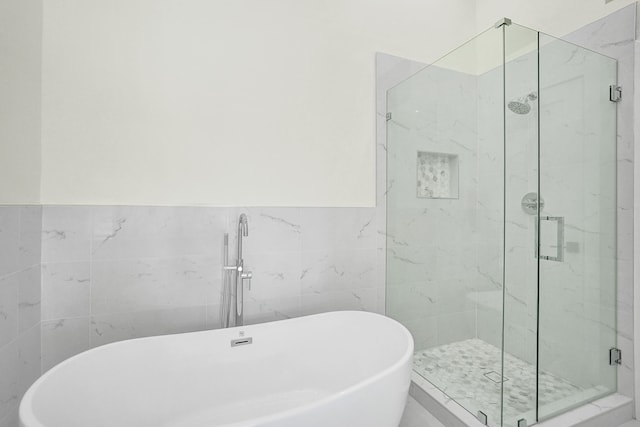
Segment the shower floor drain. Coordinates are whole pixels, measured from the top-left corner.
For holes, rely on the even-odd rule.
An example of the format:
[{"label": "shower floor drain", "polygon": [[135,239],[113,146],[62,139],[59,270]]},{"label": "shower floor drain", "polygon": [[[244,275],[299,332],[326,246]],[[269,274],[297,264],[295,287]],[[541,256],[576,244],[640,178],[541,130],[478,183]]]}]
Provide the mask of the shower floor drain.
[{"label": "shower floor drain", "polygon": [[503,377],[498,373],[494,371],[490,371],[483,374],[484,376],[495,383],[500,383],[502,377],[502,382],[505,382],[509,380],[507,377]]}]

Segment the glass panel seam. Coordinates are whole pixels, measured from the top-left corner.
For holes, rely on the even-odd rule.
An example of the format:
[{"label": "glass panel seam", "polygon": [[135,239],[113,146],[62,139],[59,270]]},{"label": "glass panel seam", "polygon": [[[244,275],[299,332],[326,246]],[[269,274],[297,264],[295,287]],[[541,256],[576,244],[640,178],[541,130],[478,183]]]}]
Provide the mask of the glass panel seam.
[{"label": "glass panel seam", "polygon": [[541,93],[540,82],[540,33],[537,31],[537,86],[538,96],[537,111],[538,115],[537,120],[537,182],[538,202],[536,208],[536,242],[536,285],[537,287],[536,304],[536,367],[535,371],[536,375],[535,417],[535,421],[539,422],[539,377],[540,367],[539,363],[540,343],[540,262],[541,240],[541,235],[540,212],[542,196],[541,187],[541,137],[540,133],[541,127],[541,104],[540,97]]},{"label": "glass panel seam", "polygon": [[[502,181],[503,187],[503,220],[502,224],[503,232],[502,265],[502,324],[501,339],[502,343],[501,360],[501,379],[504,379],[505,337],[506,279],[506,221],[507,217],[506,206],[506,190],[507,176],[506,171],[507,151],[506,112],[507,99],[506,98],[506,31],[507,25],[502,25],[502,71],[503,125],[503,177]],[[500,425],[504,426],[504,380],[502,380],[500,390]]]}]

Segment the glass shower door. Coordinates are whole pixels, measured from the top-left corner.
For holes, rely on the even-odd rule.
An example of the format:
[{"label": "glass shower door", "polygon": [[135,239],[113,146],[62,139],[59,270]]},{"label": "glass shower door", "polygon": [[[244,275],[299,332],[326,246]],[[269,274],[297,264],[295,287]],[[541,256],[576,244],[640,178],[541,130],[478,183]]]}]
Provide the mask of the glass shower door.
[{"label": "glass shower door", "polygon": [[536,420],[537,396],[537,305],[538,271],[535,253],[535,240],[538,210],[537,197],[539,193],[538,166],[538,32],[513,23],[504,27],[505,35],[504,49],[505,53],[504,78],[505,141],[504,148],[505,163],[504,192],[505,203],[504,222],[504,281],[503,366],[504,376],[502,414],[502,426],[515,426],[523,419],[530,424]]},{"label": "glass shower door", "polygon": [[542,420],[616,390],[616,368],[609,364],[609,351],[616,346],[616,106],[610,99],[610,85],[616,85],[617,64],[616,60],[540,33],[539,61],[540,151],[540,191],[544,204],[539,220],[540,254],[539,267],[538,418]]}]

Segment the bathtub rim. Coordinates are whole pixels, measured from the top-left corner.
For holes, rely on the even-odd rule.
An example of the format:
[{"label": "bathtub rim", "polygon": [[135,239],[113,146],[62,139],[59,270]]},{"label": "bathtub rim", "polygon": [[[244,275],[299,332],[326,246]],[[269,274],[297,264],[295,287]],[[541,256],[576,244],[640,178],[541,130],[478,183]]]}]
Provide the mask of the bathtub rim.
[{"label": "bathtub rim", "polygon": [[[408,345],[401,357],[382,370],[375,374],[330,395],[303,405],[271,414],[235,422],[227,427],[248,427],[260,422],[272,422],[284,417],[291,416],[326,405],[341,398],[352,394],[388,376],[408,363],[409,371],[407,386],[407,394],[411,383],[410,374],[412,367],[411,361],[413,357],[414,341],[410,332],[403,324],[385,315],[377,313],[352,310],[338,310],[285,319],[228,328],[226,330],[239,330],[267,324],[293,321],[310,317],[324,317],[334,315],[338,313],[383,318],[397,326],[404,336]],[[208,330],[159,335],[123,340],[105,344],[82,352],[64,360],[50,369],[38,378],[29,388],[20,401],[18,414],[19,422],[19,427],[26,425],[30,427],[47,427],[38,420],[33,410],[33,398],[39,387],[54,372],[72,362],[76,359],[104,348],[125,345],[130,342],[134,341],[159,339],[176,335],[189,335],[213,333],[226,329],[211,329]]]}]

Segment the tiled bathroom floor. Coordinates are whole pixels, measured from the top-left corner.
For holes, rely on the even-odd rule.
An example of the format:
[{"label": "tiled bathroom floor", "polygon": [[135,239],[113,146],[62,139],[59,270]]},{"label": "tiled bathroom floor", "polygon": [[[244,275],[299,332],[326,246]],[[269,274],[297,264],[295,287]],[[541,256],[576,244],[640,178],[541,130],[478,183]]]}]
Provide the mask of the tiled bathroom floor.
[{"label": "tiled bathroom floor", "polygon": [[[416,352],[414,356],[414,370],[474,414],[479,410],[488,415],[489,425],[499,425],[500,415],[500,392],[501,350],[479,339],[471,339]],[[506,353],[505,358],[505,380],[504,385],[505,403],[504,412],[505,420],[516,421],[520,418],[531,418],[535,408],[536,390],[536,367]],[[539,382],[541,387],[539,393],[541,407],[583,392],[583,389],[557,376],[541,371]]]}]

